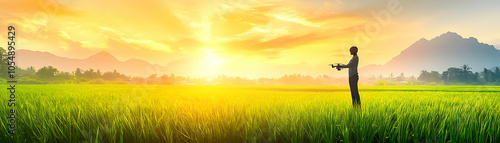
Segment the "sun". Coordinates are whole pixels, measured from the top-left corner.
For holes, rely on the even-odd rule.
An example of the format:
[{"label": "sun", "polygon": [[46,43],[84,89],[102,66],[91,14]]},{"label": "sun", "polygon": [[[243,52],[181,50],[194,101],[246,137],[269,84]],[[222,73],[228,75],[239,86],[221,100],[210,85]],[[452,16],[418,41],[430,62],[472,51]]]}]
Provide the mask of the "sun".
[{"label": "sun", "polygon": [[207,50],[206,53],[205,60],[206,58],[207,65],[214,67],[216,67],[221,65],[225,63],[227,61],[223,59],[219,56],[219,54],[214,51],[216,50]]},{"label": "sun", "polygon": [[218,56],[214,55],[208,55],[207,54],[206,59],[208,63],[208,65],[215,66],[219,66],[223,64],[224,62],[224,60],[220,59]]},{"label": "sun", "polygon": [[226,65],[225,65],[228,61],[228,59],[223,56],[223,52],[222,54],[221,51],[215,48],[204,48],[203,51],[203,58],[201,59],[203,64],[204,65],[200,68],[203,68],[203,74],[206,76],[214,76],[226,73],[225,69]]}]

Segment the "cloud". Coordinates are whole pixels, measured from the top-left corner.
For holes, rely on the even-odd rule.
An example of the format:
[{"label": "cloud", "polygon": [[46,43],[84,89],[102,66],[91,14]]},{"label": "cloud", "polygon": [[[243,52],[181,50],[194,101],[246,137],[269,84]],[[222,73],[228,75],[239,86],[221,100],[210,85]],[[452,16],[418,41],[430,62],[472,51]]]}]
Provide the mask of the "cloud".
[{"label": "cloud", "polygon": [[[18,0],[14,1],[4,1],[0,7],[0,27],[14,25],[19,28],[18,43],[25,49],[51,52],[63,57],[85,58],[100,51],[108,51],[121,60],[134,58],[147,60],[152,63],[166,64],[172,61],[182,59],[193,59],[202,60],[210,54],[215,54],[228,65],[236,65],[243,63],[257,69],[276,69],[276,75],[304,63],[312,69],[318,70],[331,61],[341,61],[345,59],[345,48],[351,46],[358,33],[365,28],[366,24],[375,20],[371,13],[387,9],[387,3],[375,0],[361,1],[325,0],[211,0],[207,1],[193,0],[155,0],[133,1],[111,0],[106,1],[88,0],[72,0],[65,3],[57,3],[57,1],[41,1],[54,6],[48,9],[34,0]],[[382,64],[400,51],[419,38],[436,36],[434,31],[448,31],[450,27],[471,33],[477,32],[487,41],[494,41],[496,37],[488,37],[498,32],[498,21],[493,17],[500,13],[493,8],[497,2],[476,2],[460,1],[456,3],[427,1],[400,1],[405,10],[398,15],[392,15],[390,25],[382,28],[379,34],[370,38],[370,42],[360,55],[367,59],[371,58],[370,63]],[[283,65],[283,70],[271,68]],[[462,21],[476,16],[476,20]],[[6,33],[5,28],[0,28],[0,33]],[[220,66],[232,71],[237,71],[226,66]],[[476,23],[482,23],[479,31]],[[213,50],[213,53],[206,53],[205,50]],[[456,18],[465,15],[469,18]],[[3,40],[6,35],[0,35]],[[485,11],[480,7],[486,7]],[[498,50],[500,45],[495,46]]]},{"label": "cloud", "polygon": [[[66,4],[48,3],[56,5],[57,13],[49,13],[49,18],[41,23],[33,22],[32,16],[38,12],[46,12],[42,5],[32,1],[22,0],[20,1],[6,3],[7,6],[25,6],[14,10],[17,14],[5,18],[11,23],[18,23],[26,32],[21,41],[25,41],[29,49],[59,53],[63,56],[74,56],[80,59],[83,55],[99,51],[112,51],[117,48],[121,48],[125,53],[135,53],[139,50],[150,51],[159,51],[163,54],[171,52],[176,53],[197,53],[203,48],[219,48],[224,51],[238,56],[244,53],[250,57],[267,57],[273,59],[280,58],[280,53],[284,50],[293,48],[331,38],[331,33],[338,33],[339,25],[335,30],[331,30],[336,24],[326,25],[350,19],[347,14],[331,14],[327,7],[308,6],[316,9],[301,8],[296,6],[309,3],[298,1],[288,1],[284,3],[280,1],[240,1],[233,3],[222,1],[205,2],[193,1],[171,1],[167,3],[159,0],[138,1],[72,1]],[[160,61],[158,57],[153,63]]]}]

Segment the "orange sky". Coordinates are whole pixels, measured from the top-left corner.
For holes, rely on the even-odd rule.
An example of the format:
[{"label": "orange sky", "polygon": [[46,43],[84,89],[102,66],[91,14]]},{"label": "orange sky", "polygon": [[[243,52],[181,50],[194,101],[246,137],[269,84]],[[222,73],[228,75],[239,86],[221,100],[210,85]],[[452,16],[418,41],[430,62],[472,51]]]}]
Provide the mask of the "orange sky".
[{"label": "orange sky", "polygon": [[[336,72],[327,67],[329,63],[347,63],[350,57],[348,50],[351,45],[359,46],[360,67],[370,64],[384,64],[420,38],[432,38],[448,31],[452,31],[467,37],[476,37],[482,42],[494,45],[500,45],[499,10],[493,6],[499,3],[495,1],[476,2],[464,1],[447,2],[396,0],[379,1],[371,0],[366,1],[318,0],[198,0],[144,0],[140,1],[126,0],[109,0],[105,1],[89,0],[17,0],[15,1],[1,1],[0,8],[1,26],[14,25],[18,28],[18,48],[50,52],[59,56],[82,59],[101,51],[107,51],[122,61],[129,59],[142,59],[154,64],[165,65],[174,61],[192,61],[183,64],[197,71],[204,71],[183,74],[194,76],[209,76],[221,74],[250,77],[276,77],[294,73],[309,74],[314,76],[323,74],[339,76],[346,76],[347,72]],[[5,28],[1,28],[0,32],[7,33]],[[7,39],[3,33],[2,39]]]}]

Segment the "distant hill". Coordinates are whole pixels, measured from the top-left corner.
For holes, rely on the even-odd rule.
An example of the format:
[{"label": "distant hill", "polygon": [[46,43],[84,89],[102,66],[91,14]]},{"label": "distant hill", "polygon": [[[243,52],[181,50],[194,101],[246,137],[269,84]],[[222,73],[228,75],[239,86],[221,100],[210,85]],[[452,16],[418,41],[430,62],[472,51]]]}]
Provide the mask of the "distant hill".
[{"label": "distant hill", "polygon": [[38,69],[44,66],[53,66],[59,70],[68,72],[75,71],[76,68],[79,68],[83,70],[91,69],[91,68],[96,70],[99,69],[103,72],[117,70],[117,71],[126,75],[139,76],[148,76],[155,73],[159,72],[164,69],[159,65],[155,64],[151,64],[143,60],[133,59],[127,60],[122,62],[116,59],[115,57],[108,53],[103,51],[95,54],[85,59],[74,59],[56,56],[56,55],[46,52],[26,50],[17,50],[16,54],[18,66],[22,68],[26,68],[32,66]]},{"label": "distant hill", "polygon": [[360,73],[366,75],[388,75],[392,73],[396,76],[403,72],[406,75],[418,75],[421,70],[433,71],[437,71],[441,72],[446,70],[450,67],[458,67],[466,64],[470,66],[473,71],[480,71],[484,68],[489,69],[500,64],[500,50],[496,50],[494,46],[479,42],[475,37],[464,38],[456,33],[448,32],[429,40],[422,38],[403,51],[384,65],[370,65],[360,68]]},{"label": "distant hill", "polygon": [[[429,40],[422,38],[403,51],[384,65],[368,65],[360,68],[360,74],[365,76],[372,75],[382,75],[386,76],[392,73],[396,76],[403,72],[406,75],[418,75],[421,70],[436,71],[442,72],[451,67],[458,67],[467,64],[471,67],[473,71],[481,71],[485,68],[490,69],[500,65],[500,50],[495,49],[492,45],[481,43],[474,37],[464,38],[456,33],[448,32]],[[62,71],[71,72],[78,68],[85,70],[90,69],[99,69],[103,72],[116,70],[126,75],[139,76],[148,76],[152,74],[173,73],[181,75],[201,75],[205,72],[203,68],[198,66],[203,65],[203,59],[190,58],[174,60],[164,66],[156,64],[152,64],[143,60],[135,59],[120,61],[110,54],[104,51],[95,54],[84,59],[76,59],[61,57],[55,55],[47,52],[24,50],[16,50],[17,65],[22,68],[33,66],[37,69],[46,66],[52,66]]]}]

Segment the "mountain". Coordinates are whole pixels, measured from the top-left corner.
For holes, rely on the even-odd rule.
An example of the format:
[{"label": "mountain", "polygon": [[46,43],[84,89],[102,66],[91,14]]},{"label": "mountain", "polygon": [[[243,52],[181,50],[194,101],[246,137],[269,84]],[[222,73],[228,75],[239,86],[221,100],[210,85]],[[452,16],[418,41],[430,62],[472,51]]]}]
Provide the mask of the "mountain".
[{"label": "mountain", "polygon": [[448,32],[429,40],[422,38],[403,51],[384,65],[370,65],[360,68],[360,73],[367,75],[388,75],[392,72],[395,76],[403,73],[406,75],[419,75],[421,70],[433,71],[437,71],[441,72],[446,70],[450,67],[458,67],[466,64],[470,66],[473,71],[480,71],[484,68],[491,68],[500,64],[500,50],[496,50],[494,46],[479,42],[475,37],[464,38],[456,33],[452,32]]},{"label": "mountain", "polygon": [[[466,64],[470,66],[473,71],[480,71],[484,68],[490,69],[500,64],[500,50],[495,49],[492,45],[481,43],[474,37],[464,38],[456,33],[448,32],[429,40],[423,38],[417,41],[392,59],[384,65],[368,65],[360,68],[359,72],[363,75],[382,75],[386,76],[392,73],[396,76],[403,72],[406,75],[418,75],[421,70],[433,71],[437,71],[441,72],[446,70],[450,67],[458,67]],[[24,50],[16,50],[17,65],[22,68],[33,66],[38,69],[44,66],[52,66],[62,71],[71,72],[78,68],[85,70],[92,68],[96,70],[99,69],[103,72],[116,70],[126,75],[139,76],[148,76],[152,74],[173,73],[181,75],[203,75],[206,68],[199,65],[204,65],[204,59],[189,58],[174,60],[164,66],[149,63],[143,60],[136,59],[132,59],[124,61],[119,60],[109,53],[103,51],[95,54],[84,59],[75,59],[57,56],[47,52]]]},{"label": "mountain", "polygon": [[84,59],[74,59],[56,56],[56,55],[46,52],[26,50],[16,50],[16,57],[18,66],[24,69],[25,68],[32,66],[38,69],[44,66],[52,66],[56,68],[61,71],[70,72],[75,71],[77,67],[83,70],[92,69],[98,69],[102,72],[117,70],[119,72],[126,75],[139,76],[147,76],[163,71],[163,67],[159,65],[155,64],[151,64],[143,60],[133,59],[128,60],[124,62],[120,61],[110,54],[106,52],[100,52],[88,57]]}]

